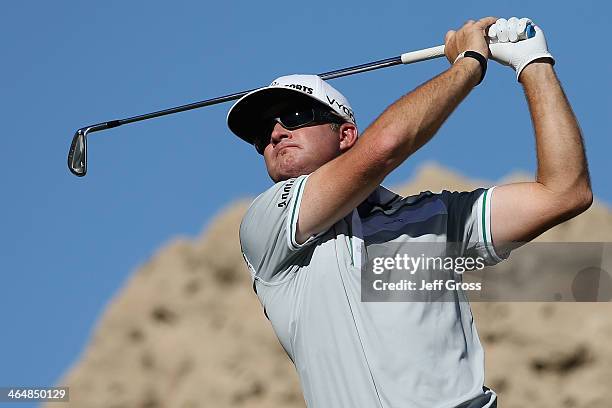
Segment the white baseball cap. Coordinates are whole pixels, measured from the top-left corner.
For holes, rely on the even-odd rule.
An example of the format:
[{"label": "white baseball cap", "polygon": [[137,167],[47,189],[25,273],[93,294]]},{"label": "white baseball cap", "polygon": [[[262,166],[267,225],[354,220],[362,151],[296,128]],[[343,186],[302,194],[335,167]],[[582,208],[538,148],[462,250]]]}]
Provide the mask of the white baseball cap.
[{"label": "white baseball cap", "polygon": [[242,139],[252,144],[263,128],[264,123],[284,109],[302,104],[321,104],[328,107],[339,116],[348,122],[356,124],[354,113],[346,97],[317,75],[295,74],[280,77],[276,79],[268,86],[253,91],[240,98],[230,109],[227,116],[227,125],[232,132]]}]

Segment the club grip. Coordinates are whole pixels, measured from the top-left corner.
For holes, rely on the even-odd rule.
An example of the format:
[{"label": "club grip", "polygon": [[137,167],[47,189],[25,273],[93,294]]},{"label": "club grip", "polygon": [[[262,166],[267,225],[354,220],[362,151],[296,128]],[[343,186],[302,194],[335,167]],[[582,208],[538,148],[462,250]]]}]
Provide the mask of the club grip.
[{"label": "club grip", "polygon": [[408,64],[427,60],[444,56],[444,44],[439,46],[433,47],[415,51],[405,53],[400,56],[402,64]]},{"label": "club grip", "polygon": [[[444,44],[439,46],[433,47],[415,51],[405,53],[400,55],[400,57],[402,64],[408,64],[427,60],[442,57],[444,56]],[[521,40],[527,39],[532,38],[537,34],[533,25],[534,24],[528,23],[525,28],[524,34],[518,37]]]}]

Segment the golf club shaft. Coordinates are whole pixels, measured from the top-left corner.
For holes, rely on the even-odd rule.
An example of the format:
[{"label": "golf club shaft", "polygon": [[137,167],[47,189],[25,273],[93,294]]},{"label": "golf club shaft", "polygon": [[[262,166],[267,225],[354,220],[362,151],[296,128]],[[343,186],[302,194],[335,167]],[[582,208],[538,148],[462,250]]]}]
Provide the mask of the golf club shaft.
[{"label": "golf club shaft", "polygon": [[[444,55],[444,45],[406,53],[399,56],[341,69],[318,74],[323,80],[327,80],[364,72],[402,64],[408,64],[440,57]],[[175,107],[167,109],[122,119],[99,123],[81,128],[89,133],[112,128],[126,124],[145,120],[167,115],[186,111],[225,102],[238,99],[257,88],[250,90],[239,92]]]},{"label": "golf club shaft", "polygon": [[[68,155],[68,166],[71,172],[78,177],[83,177],[87,172],[87,134],[127,124],[185,111],[238,99],[255,89],[245,91],[163,110],[122,119],[99,123],[78,129],[73,137]],[[410,52],[402,54],[396,57],[381,60],[333,71],[326,72],[319,75],[323,80],[327,80],[401,64],[408,64],[444,56],[444,45],[438,46]],[[535,35],[535,30],[530,23],[519,35],[519,40],[530,38]]]}]

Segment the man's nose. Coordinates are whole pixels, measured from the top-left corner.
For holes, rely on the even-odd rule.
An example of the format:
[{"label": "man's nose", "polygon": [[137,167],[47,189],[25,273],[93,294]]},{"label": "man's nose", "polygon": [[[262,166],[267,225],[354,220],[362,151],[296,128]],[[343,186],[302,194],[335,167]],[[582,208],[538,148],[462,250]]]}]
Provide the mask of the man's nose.
[{"label": "man's nose", "polygon": [[277,122],[275,124],[271,134],[271,141],[274,145],[275,144],[279,143],[282,139],[287,138],[291,138],[292,136],[290,131],[284,128],[281,124]]}]

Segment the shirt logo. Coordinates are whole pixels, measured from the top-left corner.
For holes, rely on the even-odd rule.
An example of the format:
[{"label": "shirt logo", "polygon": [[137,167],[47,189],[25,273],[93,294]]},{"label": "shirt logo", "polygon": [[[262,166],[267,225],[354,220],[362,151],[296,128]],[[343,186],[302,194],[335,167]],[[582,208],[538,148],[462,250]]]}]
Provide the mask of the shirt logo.
[{"label": "shirt logo", "polygon": [[282,200],[277,203],[277,207],[282,208],[286,206],[287,206],[289,198],[289,194],[292,187],[295,182],[295,179],[290,179],[284,186],[282,190],[281,199]]}]

